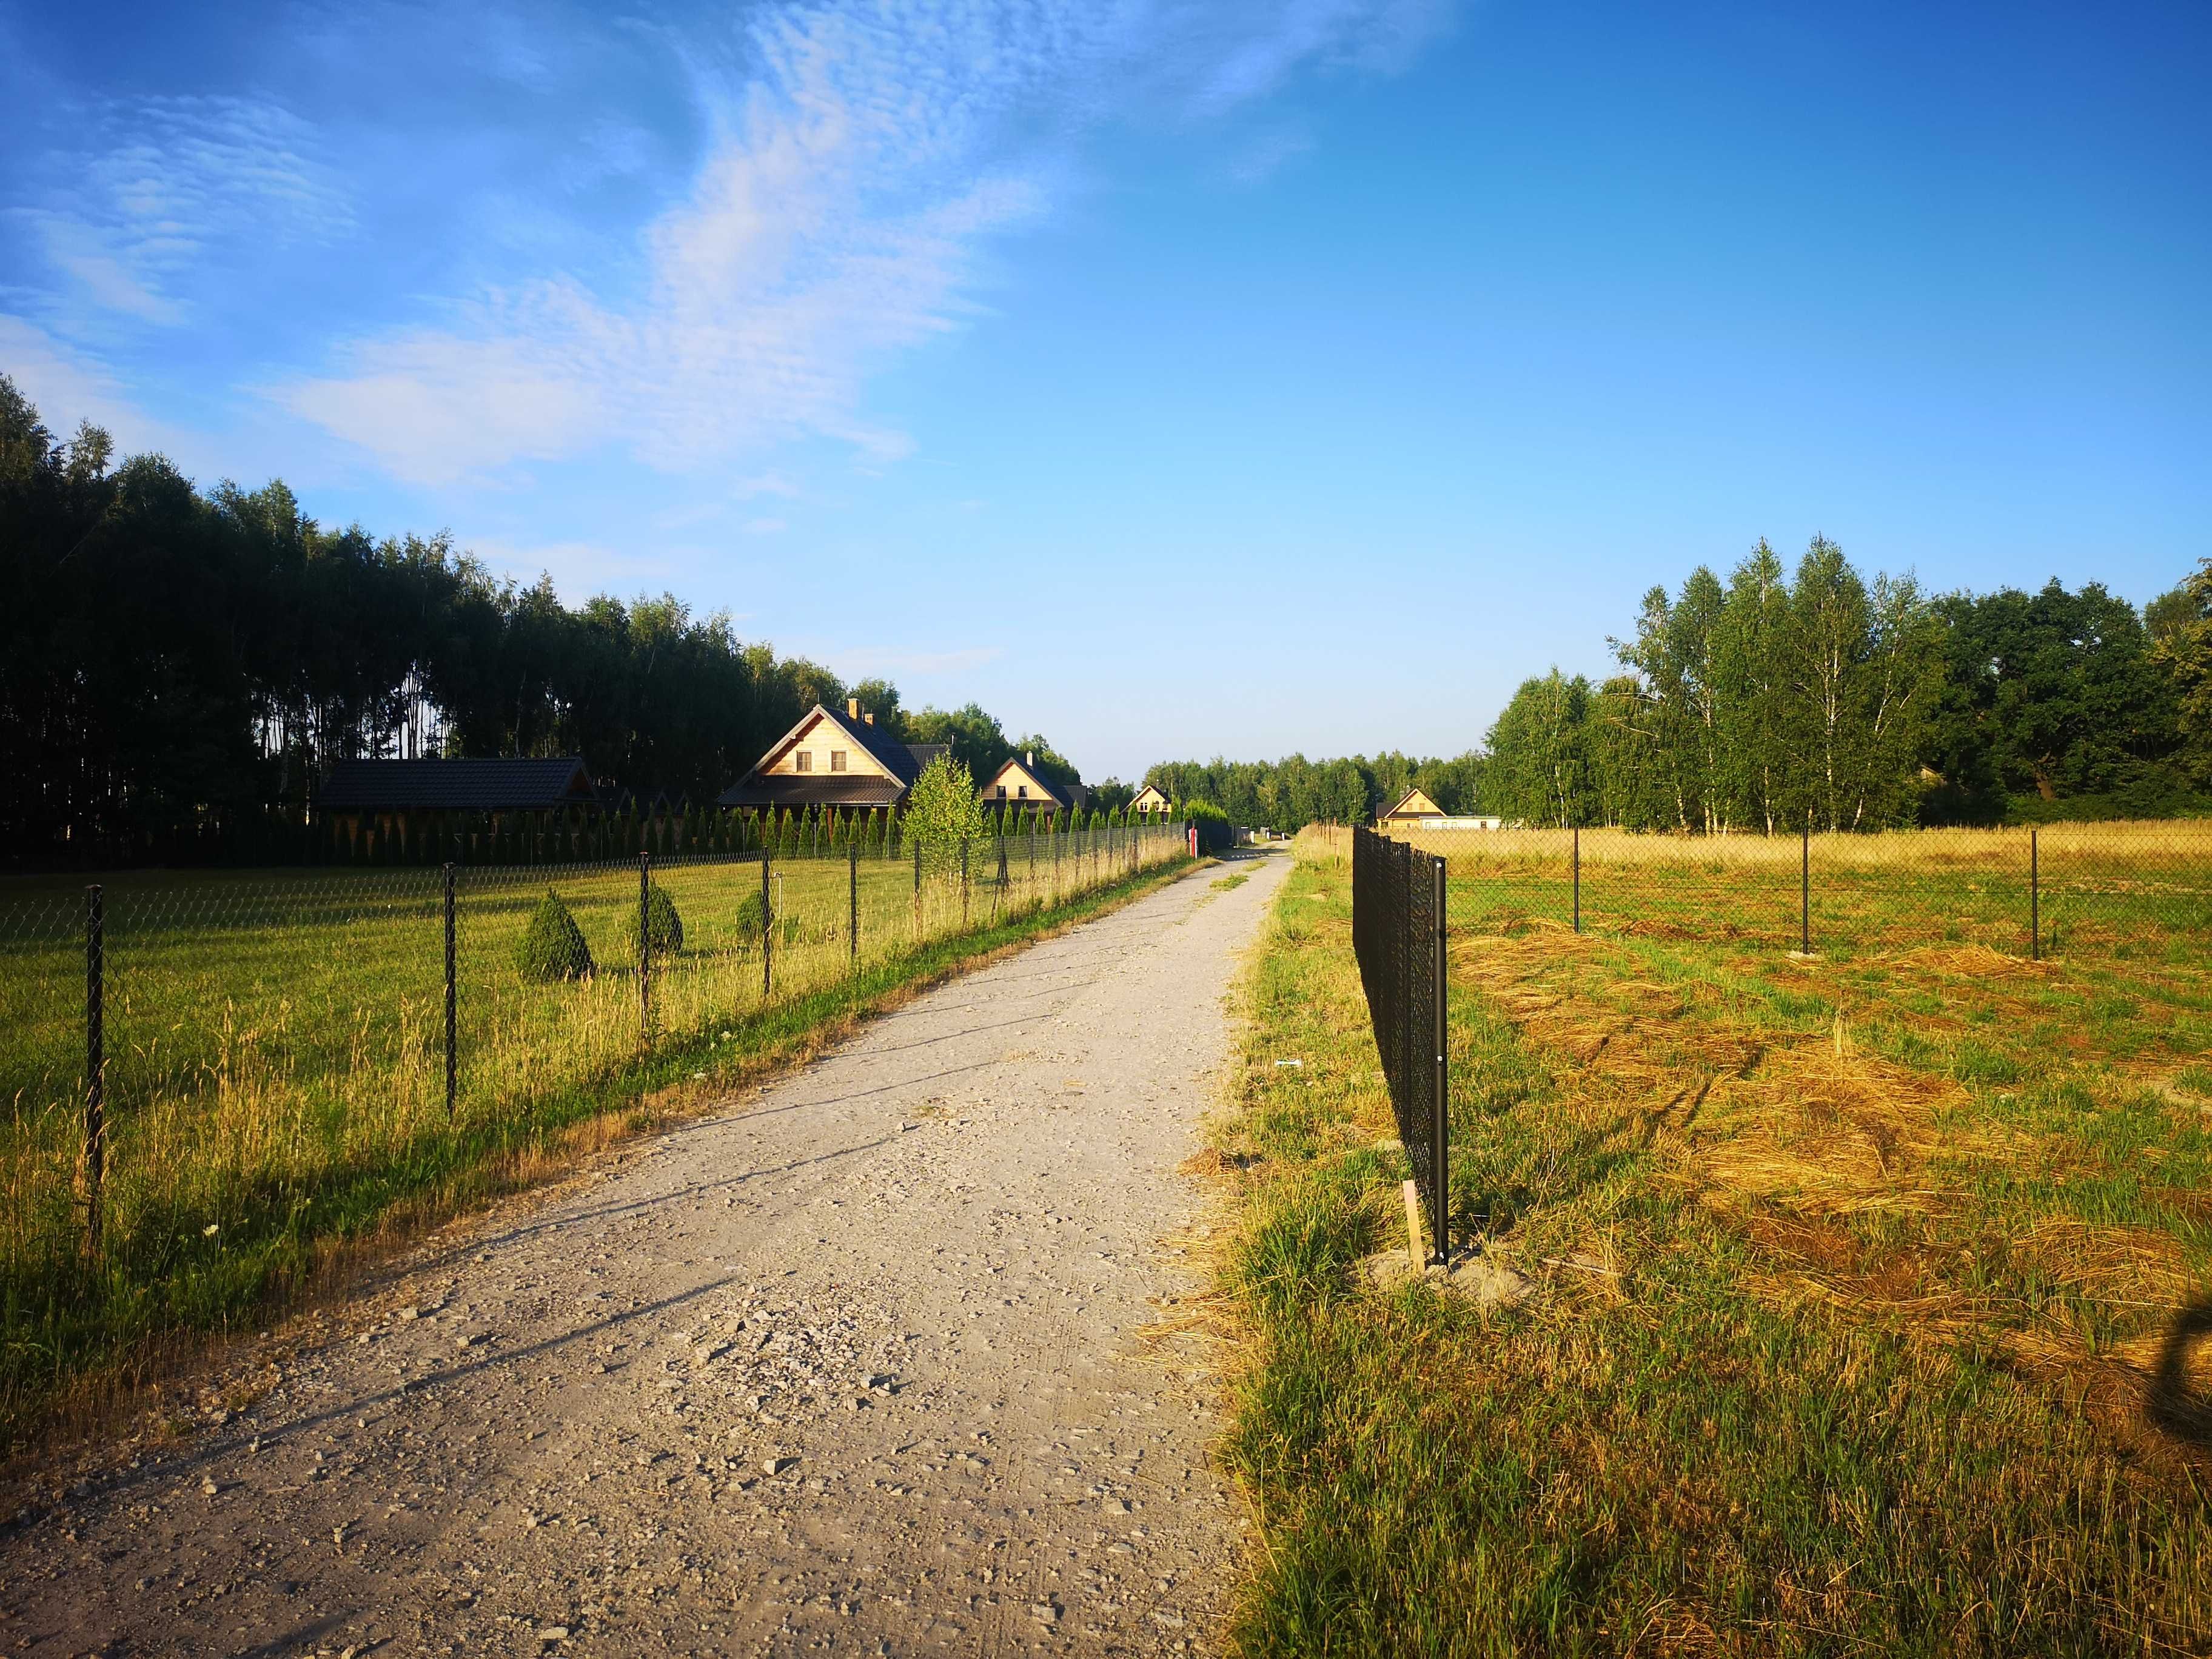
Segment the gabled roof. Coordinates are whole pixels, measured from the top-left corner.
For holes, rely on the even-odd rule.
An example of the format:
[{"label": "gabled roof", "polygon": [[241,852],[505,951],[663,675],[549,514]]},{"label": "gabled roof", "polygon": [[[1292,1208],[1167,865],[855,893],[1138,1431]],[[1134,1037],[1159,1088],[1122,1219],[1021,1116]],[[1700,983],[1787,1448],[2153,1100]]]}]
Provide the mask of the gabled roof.
[{"label": "gabled roof", "polygon": [[[996,796],[988,793],[995,790],[1012,769],[1018,769],[1024,777],[1045,791],[1046,800],[1064,811],[1085,806],[1092,792],[1085,785],[1054,781],[1018,755],[1011,757],[981,786],[989,805],[997,805]],[[1018,798],[1008,796],[1010,805]],[[1032,796],[1031,804],[1039,804]]]},{"label": "gabled roof", "polygon": [[[929,763],[949,751],[949,744],[904,744],[881,728],[817,703],[761,757],[750,771],[718,798],[717,805],[743,807],[818,805],[882,807],[897,804]],[[889,778],[842,774],[772,775],[766,769],[819,720],[827,720],[892,775]]]},{"label": "gabled roof", "polygon": [[1152,784],[1146,782],[1140,786],[1130,804],[1133,808],[1138,805],[1149,797],[1167,804],[1168,798]]},{"label": "gabled roof", "polygon": [[1425,817],[1443,817],[1443,810],[1421,789],[1417,786],[1410,788],[1382,816],[1386,818],[1401,815]]},{"label": "gabled roof", "polygon": [[544,809],[594,804],[598,796],[581,758],[559,757],[337,761],[315,800],[321,809],[337,811],[489,811]]}]

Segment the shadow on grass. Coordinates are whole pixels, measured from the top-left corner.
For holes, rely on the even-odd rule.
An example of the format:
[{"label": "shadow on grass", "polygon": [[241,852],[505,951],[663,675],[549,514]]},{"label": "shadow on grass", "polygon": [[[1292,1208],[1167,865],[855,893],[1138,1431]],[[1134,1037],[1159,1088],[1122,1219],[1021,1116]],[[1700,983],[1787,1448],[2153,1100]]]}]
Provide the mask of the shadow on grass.
[{"label": "shadow on grass", "polygon": [[2200,1449],[2212,1449],[2212,1400],[2192,1387],[2190,1375],[2192,1355],[2198,1344],[2212,1334],[2212,1299],[2201,1299],[2181,1310],[2169,1326],[2145,1405],[2146,1416],[2157,1427],[2172,1437]]}]

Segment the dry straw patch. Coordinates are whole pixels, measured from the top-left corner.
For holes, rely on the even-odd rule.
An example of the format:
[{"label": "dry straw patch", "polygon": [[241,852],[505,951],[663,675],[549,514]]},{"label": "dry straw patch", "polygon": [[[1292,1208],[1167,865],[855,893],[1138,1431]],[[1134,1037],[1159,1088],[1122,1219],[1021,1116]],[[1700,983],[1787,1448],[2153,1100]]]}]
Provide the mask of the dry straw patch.
[{"label": "dry straw patch", "polygon": [[[2021,1226],[1987,1213],[1961,1183],[1962,1170],[2052,1162],[2049,1139],[1986,1115],[1961,1085],[1861,1050],[1843,1021],[1825,1038],[1782,1036],[1732,1018],[1706,987],[1618,977],[1619,957],[1605,939],[1535,927],[1516,937],[1486,936],[1454,941],[1454,977],[1480,991],[1555,1068],[1561,1088],[1555,1109],[1575,1130],[1638,1142],[1662,1161],[1659,1176],[1742,1235],[1768,1267],[1746,1286],[1774,1306],[1814,1301],[1941,1348],[1970,1340],[2134,1424],[2163,1366],[2172,1383],[2172,1346],[2162,1327],[2116,1340],[2080,1329],[2081,1304],[2171,1316],[2200,1291],[2184,1244],[2166,1232],[2048,1216]],[[1887,959],[1934,984],[1971,978],[1984,1004],[2047,981],[2057,969],[1972,945],[1912,949]],[[1993,1248],[2047,1289],[2035,1303],[1988,1284],[1975,1258]],[[2189,1382],[2212,1383],[2212,1343],[2181,1356]]]}]

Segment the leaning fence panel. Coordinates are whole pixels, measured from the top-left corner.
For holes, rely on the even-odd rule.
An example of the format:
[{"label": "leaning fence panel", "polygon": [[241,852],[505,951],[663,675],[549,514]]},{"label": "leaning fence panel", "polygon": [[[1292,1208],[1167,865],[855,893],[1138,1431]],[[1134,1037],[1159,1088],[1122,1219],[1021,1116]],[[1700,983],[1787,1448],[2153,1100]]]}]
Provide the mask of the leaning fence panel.
[{"label": "leaning fence panel", "polygon": [[1449,1256],[1449,1201],[1445,951],[1446,896],[1443,860],[1361,829],[1352,835],[1352,925],[1355,955],[1394,1115],[1429,1225],[1431,1252],[1438,1260]]}]

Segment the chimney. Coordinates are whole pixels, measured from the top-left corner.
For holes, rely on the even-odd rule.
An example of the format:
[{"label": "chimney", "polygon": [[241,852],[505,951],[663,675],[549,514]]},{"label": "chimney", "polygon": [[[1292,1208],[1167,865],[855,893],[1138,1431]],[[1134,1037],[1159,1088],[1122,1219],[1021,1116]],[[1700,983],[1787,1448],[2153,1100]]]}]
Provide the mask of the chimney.
[{"label": "chimney", "polygon": [[1034,751],[1029,751],[1024,756],[1025,766],[1033,772],[1036,765]]},{"label": "chimney", "polygon": [[857,698],[848,698],[848,718],[857,721],[861,716],[860,704]]},{"label": "chimney", "polygon": [[872,727],[876,722],[876,717],[872,711],[863,713],[861,717],[865,723]]}]

